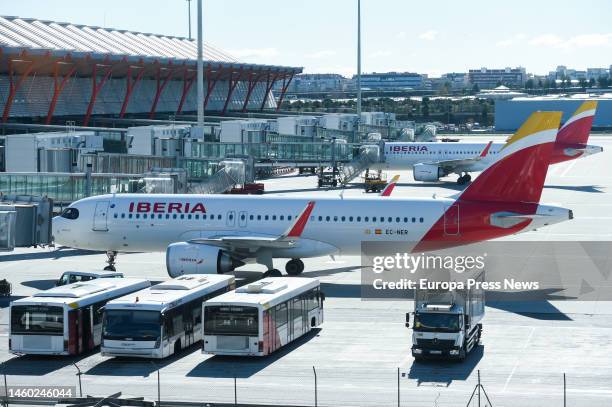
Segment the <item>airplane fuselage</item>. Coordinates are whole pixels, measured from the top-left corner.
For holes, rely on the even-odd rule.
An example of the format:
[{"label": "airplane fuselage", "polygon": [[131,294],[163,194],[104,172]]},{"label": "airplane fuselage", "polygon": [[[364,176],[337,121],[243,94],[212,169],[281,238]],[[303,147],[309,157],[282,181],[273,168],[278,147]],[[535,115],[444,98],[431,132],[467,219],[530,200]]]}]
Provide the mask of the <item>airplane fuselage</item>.
[{"label": "airplane fuselage", "polygon": [[[170,243],[222,236],[274,237],[281,234],[292,224],[308,202],[308,198],[210,195],[164,195],[118,194],[87,198],[70,205],[79,211],[77,219],[54,218],[53,227],[55,241],[63,245],[84,249],[124,252],[147,252],[164,251]],[[540,212],[559,216],[559,220],[545,219],[550,223],[567,219],[567,211],[542,205],[517,203],[487,203],[463,202],[450,199],[340,198],[317,198],[316,205],[300,238],[292,248],[273,249],[272,257],[314,257],[332,254],[360,254],[362,241],[407,242],[407,250],[424,243],[423,238],[437,242],[438,246],[454,246],[504,236],[541,227],[539,218],[523,220],[509,227],[491,224],[494,213],[509,212],[532,215]]]}]

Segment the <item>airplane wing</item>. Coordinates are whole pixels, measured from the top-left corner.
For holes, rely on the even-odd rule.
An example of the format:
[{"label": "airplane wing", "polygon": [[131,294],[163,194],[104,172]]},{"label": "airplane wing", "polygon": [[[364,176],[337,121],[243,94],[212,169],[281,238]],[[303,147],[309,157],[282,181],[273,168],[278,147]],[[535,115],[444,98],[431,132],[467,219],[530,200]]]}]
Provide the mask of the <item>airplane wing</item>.
[{"label": "airplane wing", "polygon": [[216,236],[208,238],[198,238],[189,240],[189,243],[200,244],[204,244],[212,246],[220,247],[233,252],[238,252],[247,250],[253,252],[261,248],[289,248],[293,246],[300,237],[309,219],[311,213],[315,206],[315,202],[311,201],[284,233],[279,236],[237,236],[233,235],[223,236]]},{"label": "airplane wing", "polygon": [[494,141],[490,141],[483,150],[480,155],[475,157],[463,159],[451,160],[444,160],[427,163],[430,164],[434,164],[446,169],[453,170],[466,166],[469,166],[483,159],[488,153],[493,142]]},{"label": "airplane wing", "polygon": [[391,180],[380,193],[380,196],[385,197],[387,197],[391,195],[400,176],[399,175],[395,175]]}]

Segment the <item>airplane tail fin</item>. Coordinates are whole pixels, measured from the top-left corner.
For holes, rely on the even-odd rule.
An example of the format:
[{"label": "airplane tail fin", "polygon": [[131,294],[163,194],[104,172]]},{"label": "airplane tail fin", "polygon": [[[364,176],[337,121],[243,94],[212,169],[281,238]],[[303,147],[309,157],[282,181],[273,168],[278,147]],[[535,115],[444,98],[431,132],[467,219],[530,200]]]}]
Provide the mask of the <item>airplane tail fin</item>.
[{"label": "airplane tail fin", "polygon": [[540,198],[561,119],[562,112],[535,112],[529,117],[498,153],[499,155],[496,161],[476,178],[459,196],[459,200],[486,201],[527,202],[537,203]]},{"label": "airplane tail fin", "polygon": [[392,193],[400,176],[399,175],[395,175],[391,180],[380,193],[379,195],[383,197],[391,196]]},{"label": "airplane tail fin", "polygon": [[586,145],[587,144],[592,125],[597,108],[597,101],[592,100],[588,100],[583,102],[570,118],[565,122],[559,131],[559,134],[557,139],[558,143]]}]

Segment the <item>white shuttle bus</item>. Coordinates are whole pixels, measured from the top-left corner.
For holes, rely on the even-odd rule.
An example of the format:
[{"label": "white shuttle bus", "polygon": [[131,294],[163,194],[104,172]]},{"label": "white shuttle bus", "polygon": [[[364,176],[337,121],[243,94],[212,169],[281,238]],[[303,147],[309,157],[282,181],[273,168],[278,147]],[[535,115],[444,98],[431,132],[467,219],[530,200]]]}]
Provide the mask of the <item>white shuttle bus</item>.
[{"label": "white shuttle bus", "polygon": [[323,306],[324,296],[320,289],[320,284],[317,279],[305,278],[279,278],[269,277],[242,287],[204,303],[204,335],[203,353],[222,355],[266,356],[307,333],[313,328],[319,326],[323,321]]},{"label": "white shuttle bus", "polygon": [[20,354],[65,355],[77,355],[99,346],[101,342],[102,324],[102,316],[101,309],[108,301],[150,286],[150,281],[143,279],[123,278],[119,279],[99,279],[83,282],[79,282],[56,287],[38,293],[31,297],[20,299],[10,303],[10,326],[9,349],[11,353]]},{"label": "white shuttle bus", "polygon": [[206,300],[235,289],[235,278],[230,275],[185,275],[114,300],[108,303],[104,309],[101,353],[105,356],[114,356],[156,358],[163,358],[202,340],[202,303]]}]

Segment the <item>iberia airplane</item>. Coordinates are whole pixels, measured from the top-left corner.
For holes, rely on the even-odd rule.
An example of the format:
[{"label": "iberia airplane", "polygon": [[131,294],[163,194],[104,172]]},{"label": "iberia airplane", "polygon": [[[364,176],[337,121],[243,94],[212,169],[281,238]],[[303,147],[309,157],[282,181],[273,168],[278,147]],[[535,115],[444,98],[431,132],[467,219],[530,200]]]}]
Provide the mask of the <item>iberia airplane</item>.
[{"label": "iberia airplane", "polygon": [[[504,147],[505,143],[453,143],[431,142],[418,143],[408,142],[385,142],[384,153],[385,161],[375,168],[395,170],[402,169],[412,169],[415,181],[437,181],[442,177],[454,173],[459,175],[457,183],[461,185],[468,183],[471,179],[470,172],[481,171],[496,161],[500,152]],[[588,100],[584,102],[564,124],[559,131],[559,136],[555,144],[550,162],[554,164],[598,153],[603,151],[602,147],[587,144],[594,117],[596,113],[597,101]]]},{"label": "iberia airplane", "polygon": [[562,112],[535,112],[520,128],[509,143],[499,150],[499,158],[455,198],[351,198],[331,197],[311,199],[296,197],[215,195],[119,194],[90,197],[73,203],[59,216],[53,219],[53,233],[56,243],[77,248],[108,251],[109,269],[113,269],[117,252],[141,252],[166,251],[167,270],[171,276],[199,273],[227,273],[248,262],[263,264],[268,268],[267,275],[281,275],[273,266],[274,258],[290,258],[285,268],[290,275],[300,274],[304,269],[303,258],[340,254],[359,254],[362,241],[406,242],[407,250],[426,251],[468,244],[502,237],[573,219],[571,210],[539,203]]}]

